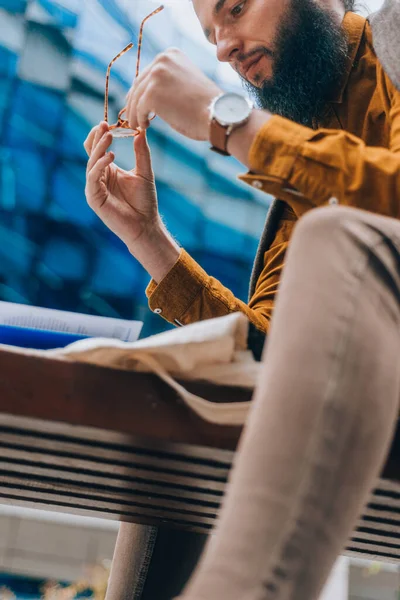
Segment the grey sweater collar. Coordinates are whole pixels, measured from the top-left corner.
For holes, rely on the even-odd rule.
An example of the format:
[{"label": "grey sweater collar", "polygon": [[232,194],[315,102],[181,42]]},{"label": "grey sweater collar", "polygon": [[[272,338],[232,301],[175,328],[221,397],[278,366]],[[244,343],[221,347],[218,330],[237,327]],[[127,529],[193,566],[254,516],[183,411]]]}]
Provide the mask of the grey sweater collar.
[{"label": "grey sweater collar", "polygon": [[374,48],[381,63],[385,71],[388,75],[395,86],[400,89],[400,0],[385,0],[383,7],[377,12],[371,15],[369,18],[372,30]]}]

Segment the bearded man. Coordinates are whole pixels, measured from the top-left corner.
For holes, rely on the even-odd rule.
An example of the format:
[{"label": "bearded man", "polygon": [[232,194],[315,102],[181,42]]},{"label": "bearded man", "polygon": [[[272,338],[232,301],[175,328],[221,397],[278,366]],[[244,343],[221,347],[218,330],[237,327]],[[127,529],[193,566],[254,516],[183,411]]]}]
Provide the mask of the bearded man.
[{"label": "bearded man", "polygon": [[[194,8],[208,40],[216,46],[218,60],[229,63],[240,75],[258,107],[254,109],[241,94],[225,94],[180,52],[171,48],[157,57],[132,85],[127,110],[130,126],[144,130],[135,140],[136,168],[133,173],[122,172],[113,163],[114,154],[106,152],[113,138],[105,122],[91,132],[85,144],[89,156],[86,193],[89,204],[126,245],[153,278],[147,290],[150,308],[177,326],[241,310],[253,326],[250,342],[255,352],[260,332],[268,338],[263,372],[241,443],[217,529],[189,586],[181,597],[185,600],[316,600],[337,555],[342,551],[384,462],[398,413],[400,383],[400,94],[375,55],[369,22],[354,13],[352,0],[194,0]],[[152,112],[188,138],[209,141],[214,151],[235,156],[248,170],[241,180],[276,197],[270,210],[253,273],[249,303],[240,300],[207,273],[170,236],[159,218],[150,155],[145,135]]]}]

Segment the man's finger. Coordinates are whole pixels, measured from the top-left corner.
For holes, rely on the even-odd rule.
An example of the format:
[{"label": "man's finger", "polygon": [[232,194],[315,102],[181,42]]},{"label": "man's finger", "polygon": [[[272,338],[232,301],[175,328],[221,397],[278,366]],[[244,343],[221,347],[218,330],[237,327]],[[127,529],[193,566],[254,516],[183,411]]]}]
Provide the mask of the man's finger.
[{"label": "man's finger", "polygon": [[129,101],[136,90],[143,82],[149,75],[154,65],[155,64],[151,63],[143,69],[139,75],[134,81],[126,97],[126,103],[127,105]]},{"label": "man's finger", "polygon": [[98,128],[98,126],[96,126],[90,131],[83,145],[85,150],[88,155],[89,156],[90,156],[94,138]]},{"label": "man's finger", "polygon": [[89,173],[87,178],[90,185],[94,183],[97,184],[100,180],[101,176],[102,176],[107,165],[111,164],[115,157],[114,153],[110,152],[106,154],[98,160]]},{"label": "man's finger", "polygon": [[112,142],[112,136],[111,132],[106,132],[100,139],[96,146],[93,143],[93,149],[89,160],[87,166],[87,172],[89,172],[97,162],[106,152],[108,148]]},{"label": "man's finger", "polygon": [[138,119],[137,114],[138,103],[145,93],[151,81],[151,74],[148,70],[147,76],[142,78],[141,79],[139,84],[134,87],[131,91],[128,101],[126,109],[127,118],[129,122],[131,128],[136,129],[139,127]]},{"label": "man's finger", "polygon": [[85,150],[89,157],[90,157],[93,148],[96,144],[98,140],[98,136],[103,135],[105,131],[107,131],[109,127],[107,123],[103,121],[92,129],[84,142],[84,146]]},{"label": "man's finger", "polygon": [[99,125],[96,133],[94,139],[91,151],[92,152],[96,147],[103,135],[108,131],[109,127],[107,123],[103,121]]},{"label": "man's finger", "polygon": [[143,96],[139,102],[137,108],[137,116],[138,128],[144,130],[148,128],[150,124],[149,117],[152,112],[151,106],[148,104],[146,96]]},{"label": "man's finger", "polygon": [[151,155],[149,146],[147,140],[145,131],[141,131],[139,135],[135,137],[134,143],[134,147],[136,159],[136,166],[135,170],[136,174],[140,176],[149,181],[154,181],[154,177],[151,160]]},{"label": "man's finger", "polygon": [[87,198],[89,204],[93,203],[94,198],[98,197],[99,193],[101,190],[101,180],[106,168],[112,163],[115,157],[113,153],[111,151],[98,160],[91,170],[87,177],[86,192]]}]

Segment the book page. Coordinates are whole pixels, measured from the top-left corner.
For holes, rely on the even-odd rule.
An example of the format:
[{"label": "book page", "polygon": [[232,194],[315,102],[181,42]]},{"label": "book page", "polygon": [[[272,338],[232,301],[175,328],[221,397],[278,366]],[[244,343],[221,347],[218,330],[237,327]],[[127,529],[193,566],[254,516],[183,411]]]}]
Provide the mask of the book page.
[{"label": "book page", "polygon": [[5,325],[17,327],[22,327],[85,335],[92,337],[102,337],[118,339],[125,342],[135,342],[139,337],[143,323],[138,321],[132,321],[70,312],[18,304],[0,301],[0,325]]}]

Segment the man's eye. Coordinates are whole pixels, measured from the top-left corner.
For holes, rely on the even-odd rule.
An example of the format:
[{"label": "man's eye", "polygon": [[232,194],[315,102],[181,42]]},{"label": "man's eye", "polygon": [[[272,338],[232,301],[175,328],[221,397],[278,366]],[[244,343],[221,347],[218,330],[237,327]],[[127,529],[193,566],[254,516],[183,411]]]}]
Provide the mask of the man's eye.
[{"label": "man's eye", "polygon": [[232,16],[236,16],[235,17],[240,15],[244,7],[245,3],[246,2],[241,2],[241,3],[237,5],[233,8],[231,12]]}]

